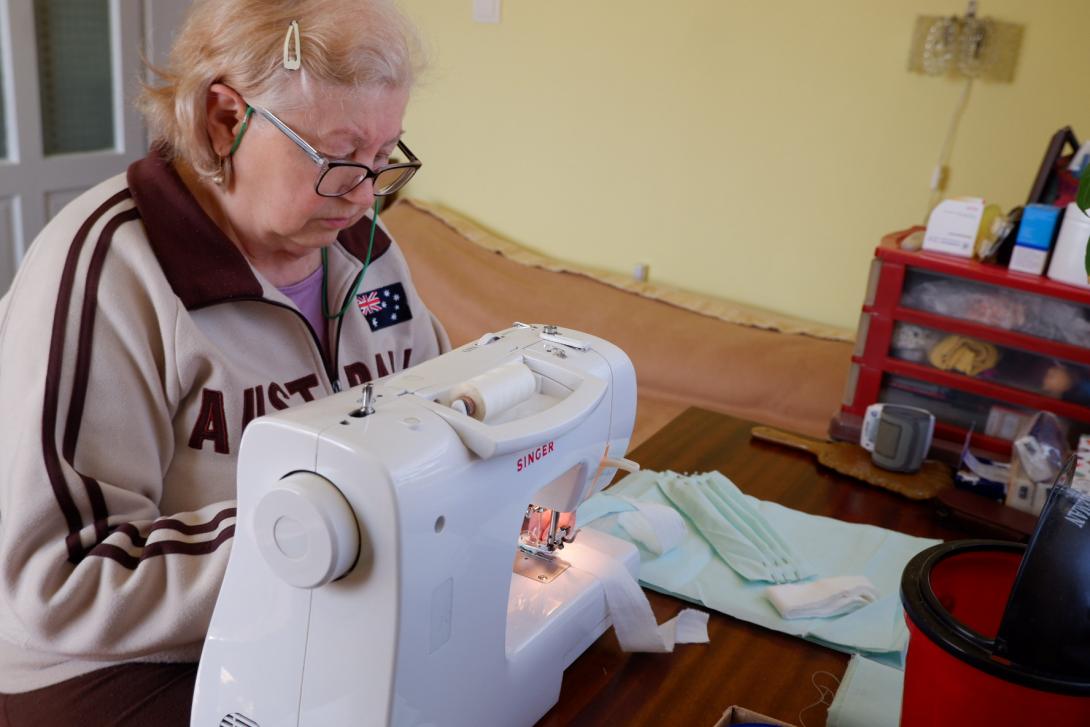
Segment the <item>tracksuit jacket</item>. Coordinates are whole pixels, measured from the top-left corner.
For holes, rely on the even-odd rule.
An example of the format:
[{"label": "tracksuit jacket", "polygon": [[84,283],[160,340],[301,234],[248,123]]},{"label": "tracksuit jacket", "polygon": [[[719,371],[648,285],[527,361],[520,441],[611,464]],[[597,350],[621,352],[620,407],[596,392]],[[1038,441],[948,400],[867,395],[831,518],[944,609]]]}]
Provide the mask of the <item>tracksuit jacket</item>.
[{"label": "tracksuit jacket", "polygon": [[[294,304],[258,273],[201,209],[170,165],[154,153],[84,194],[59,213],[33,243],[0,310],[0,693],[25,692],[124,661],[197,661],[225,568],[234,531],[236,459],[243,430],[255,417],[306,402],[416,364],[450,348],[444,331],[416,293],[402,254],[380,225],[371,262],[355,298],[341,320],[330,324],[330,356],[323,353],[313,330]],[[371,222],[366,217],[329,247],[328,304],[339,311],[363,265]]]}]

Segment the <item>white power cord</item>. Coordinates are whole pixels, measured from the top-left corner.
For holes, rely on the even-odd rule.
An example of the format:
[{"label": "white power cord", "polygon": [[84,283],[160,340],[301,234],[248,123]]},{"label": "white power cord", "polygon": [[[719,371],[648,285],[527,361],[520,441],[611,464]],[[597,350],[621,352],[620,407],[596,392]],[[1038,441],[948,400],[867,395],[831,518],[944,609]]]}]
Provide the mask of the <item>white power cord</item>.
[{"label": "white power cord", "polygon": [[932,173],[930,185],[930,196],[927,211],[924,217],[925,225],[931,212],[941,200],[945,191],[949,175],[949,163],[957,130],[961,119],[967,106],[974,78],[967,78],[952,116],[941,150],[938,162]]}]

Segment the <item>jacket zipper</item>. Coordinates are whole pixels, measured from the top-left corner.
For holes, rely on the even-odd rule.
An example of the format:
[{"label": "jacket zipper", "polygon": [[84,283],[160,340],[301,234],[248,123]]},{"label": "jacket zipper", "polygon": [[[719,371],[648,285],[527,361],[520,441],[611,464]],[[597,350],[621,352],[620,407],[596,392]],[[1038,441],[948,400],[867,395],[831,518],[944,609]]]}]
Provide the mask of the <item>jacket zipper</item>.
[{"label": "jacket zipper", "polygon": [[[234,298],[233,301],[247,301],[264,303],[290,312],[300,319],[311,336],[334,394],[341,391],[339,379],[336,373],[336,360],[331,363],[324,351],[319,338],[307,319],[301,312],[290,306],[262,297],[247,297]],[[339,324],[337,334],[339,339]]]},{"label": "jacket zipper", "polygon": [[[338,317],[331,348],[332,348],[332,361],[326,354],[319,338],[309,321],[301,312],[290,306],[262,297],[247,296],[233,300],[243,300],[266,303],[289,311],[298,317],[303,323],[310,334],[323,365],[333,393],[340,393],[341,387],[338,372],[338,363],[340,339],[344,316]],[[355,285],[355,277],[348,293],[342,300],[340,308],[343,309]],[[361,270],[357,275],[365,271]]]},{"label": "jacket zipper", "polygon": [[[339,355],[339,351],[340,337],[343,324],[343,315],[337,321],[335,328],[334,339],[332,343],[332,353],[334,362],[337,362]],[[334,384],[335,391],[340,391],[339,379]]]},{"label": "jacket zipper", "polygon": [[[340,337],[344,319],[344,315],[340,315],[337,319],[332,342],[332,356],[335,368],[339,358]],[[357,282],[359,282],[358,277],[364,274],[367,269],[365,265],[354,277],[342,302],[339,310],[343,310],[353,292],[358,291]],[[340,387],[339,378],[335,376],[331,378],[335,392],[340,392]]]}]

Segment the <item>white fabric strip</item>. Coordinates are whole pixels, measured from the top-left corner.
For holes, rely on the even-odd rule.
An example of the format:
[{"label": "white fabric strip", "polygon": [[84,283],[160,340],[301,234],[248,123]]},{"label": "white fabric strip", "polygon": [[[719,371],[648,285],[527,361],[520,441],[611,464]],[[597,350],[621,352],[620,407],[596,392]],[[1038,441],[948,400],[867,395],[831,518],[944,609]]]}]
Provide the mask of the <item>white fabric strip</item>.
[{"label": "white fabric strip", "polygon": [[766,595],[784,619],[801,618],[830,617],[850,612],[876,601],[880,595],[871,581],[864,576],[837,576],[818,580],[803,584],[789,584],[770,586],[766,591]]},{"label": "white fabric strip", "polygon": [[687,528],[681,516],[675,509],[662,505],[640,501],[630,498],[622,498],[637,509],[635,511],[623,512],[618,515],[618,524],[637,542],[654,555],[661,555],[671,550],[681,542],[687,533]]},{"label": "white fabric strip", "polygon": [[611,557],[576,541],[566,546],[565,555],[573,566],[594,576],[601,582],[605,592],[607,608],[621,647],[625,652],[672,652],[676,643],[705,643],[709,641],[707,633],[708,613],[685,608],[675,617],[658,626],[647,598],[637,582],[622,563]]}]

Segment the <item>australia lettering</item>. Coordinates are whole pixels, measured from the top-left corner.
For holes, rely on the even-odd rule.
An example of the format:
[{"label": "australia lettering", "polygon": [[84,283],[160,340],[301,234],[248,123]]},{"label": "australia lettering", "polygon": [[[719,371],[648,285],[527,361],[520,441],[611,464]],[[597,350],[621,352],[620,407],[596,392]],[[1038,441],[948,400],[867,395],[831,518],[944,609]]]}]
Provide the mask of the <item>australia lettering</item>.
[{"label": "australia lettering", "polygon": [[[266,413],[266,397],[273,410],[284,410],[294,403],[312,401],[316,398],[312,390],[320,388],[320,382],[316,374],[310,374],[282,384],[272,382],[267,387],[260,385],[244,389],[242,393],[242,417],[239,432],[243,431],[252,420]],[[228,420],[223,392],[205,387],[202,392],[201,405],[188,442],[190,448],[202,450],[205,442],[210,441],[216,454],[230,454]],[[294,397],[302,401],[289,402]]]},{"label": "australia lettering", "polygon": [[229,449],[226,419],[224,408],[224,397],[221,391],[205,388],[202,392],[202,399],[199,413],[188,443],[191,448],[200,450],[206,440],[212,442],[215,452],[221,454],[229,454]]},{"label": "australia lettering", "polygon": [[359,361],[344,366],[345,380],[349,388],[357,386],[387,375],[393,371],[406,369],[411,365],[412,348],[407,348],[403,351],[400,369],[395,368],[395,353],[391,351],[386,352],[385,360],[382,354],[375,353],[374,358],[374,374],[369,366],[365,362]]},{"label": "australia lettering", "polygon": [[244,430],[249,423],[255,418],[260,416],[264,416],[266,412],[264,388],[260,386],[248,388],[244,390],[243,414],[241,430]]},{"label": "australia lettering", "polygon": [[[322,394],[320,378],[314,373],[283,383],[276,382],[244,388],[241,394],[241,418],[238,431],[240,436],[251,421],[271,411],[283,410],[298,404],[313,401]],[[211,444],[211,450],[218,454],[230,454],[230,430],[226,404],[228,397],[223,391],[205,387],[201,393],[201,403],[188,441],[189,447],[202,451],[206,442]],[[394,351],[374,354],[373,362],[358,361],[343,366],[344,380],[350,388],[410,367],[412,360],[412,348],[406,348],[401,353],[399,362]]]}]

